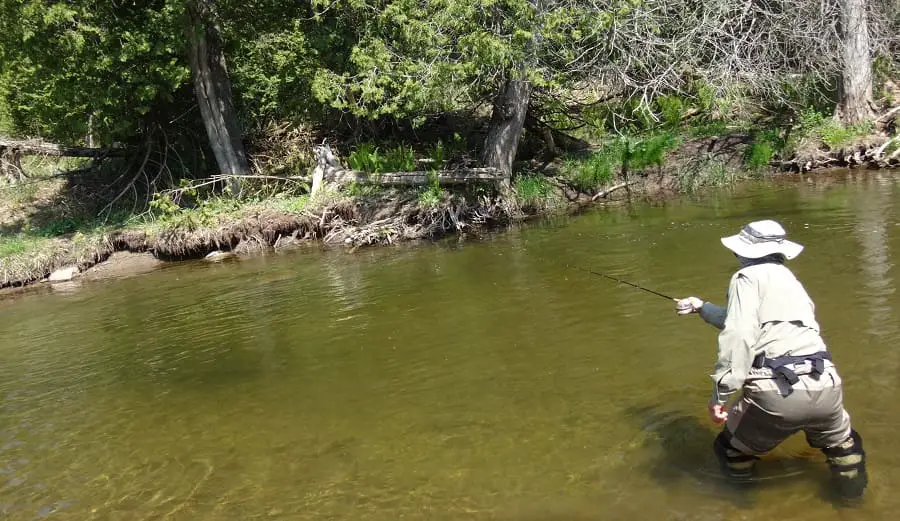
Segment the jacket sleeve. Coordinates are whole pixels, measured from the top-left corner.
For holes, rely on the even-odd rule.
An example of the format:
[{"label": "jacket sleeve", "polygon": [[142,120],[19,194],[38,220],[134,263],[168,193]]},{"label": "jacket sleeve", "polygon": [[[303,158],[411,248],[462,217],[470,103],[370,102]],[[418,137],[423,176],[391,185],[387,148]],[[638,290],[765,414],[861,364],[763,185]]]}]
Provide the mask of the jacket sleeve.
[{"label": "jacket sleeve", "polygon": [[726,316],[726,308],[707,302],[705,302],[699,310],[699,315],[704,321],[720,330],[724,328],[724,324]]},{"label": "jacket sleeve", "polygon": [[710,375],[714,383],[713,399],[719,403],[725,403],[729,395],[741,389],[747,377],[753,361],[753,349],[760,335],[758,316],[759,294],[756,282],[739,272],[732,278],[728,292],[728,300],[723,327],[718,337],[718,355],[713,374]]}]

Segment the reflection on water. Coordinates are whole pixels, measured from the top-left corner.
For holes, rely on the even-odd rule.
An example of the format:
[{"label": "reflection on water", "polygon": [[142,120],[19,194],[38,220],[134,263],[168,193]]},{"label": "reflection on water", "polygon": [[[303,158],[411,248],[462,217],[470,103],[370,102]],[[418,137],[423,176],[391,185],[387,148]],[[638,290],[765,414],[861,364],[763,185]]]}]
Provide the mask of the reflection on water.
[{"label": "reflection on water", "polygon": [[[0,322],[0,509],[4,519],[143,519],[196,520],[294,519],[699,520],[767,520],[790,511],[790,519],[892,519],[900,501],[891,491],[900,474],[893,415],[897,413],[897,301],[892,273],[898,242],[896,179],[849,176],[848,180],[787,184],[625,209],[611,209],[568,220],[518,228],[486,242],[325,253],[280,254],[221,264],[192,263],[134,278],[72,286],[69,291],[29,295],[3,306]],[[745,493],[732,490],[720,477],[710,448],[716,429],[705,417],[709,371],[714,361],[716,332],[695,317],[676,317],[668,301],[565,267],[565,263],[595,269],[673,295],[695,294],[721,303],[734,260],[717,241],[752,218],[778,218],[807,249],[792,265],[809,290],[844,380],[848,407],[870,453],[872,484],[866,503],[859,511],[837,511],[822,493],[827,471],[820,455],[794,437],[763,461],[759,486]]]},{"label": "reflection on water", "polygon": [[859,200],[857,212],[858,216],[854,234],[861,245],[860,268],[864,274],[862,291],[865,296],[866,307],[869,314],[869,334],[888,337],[896,337],[897,331],[896,313],[891,304],[891,298],[894,293],[893,281],[889,273],[893,266],[888,243],[888,223],[896,219],[893,214],[894,184],[891,178],[881,175],[876,175],[871,179],[863,181],[870,185],[868,196]]}]

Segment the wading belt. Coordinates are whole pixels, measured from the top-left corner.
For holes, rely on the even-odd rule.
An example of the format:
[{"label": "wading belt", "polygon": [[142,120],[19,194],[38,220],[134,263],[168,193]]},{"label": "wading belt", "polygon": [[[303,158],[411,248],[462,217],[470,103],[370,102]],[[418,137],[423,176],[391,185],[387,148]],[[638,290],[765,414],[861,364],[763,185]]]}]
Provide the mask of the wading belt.
[{"label": "wading belt", "polygon": [[798,376],[790,366],[807,362],[811,362],[812,366],[811,374],[818,376],[824,372],[825,368],[825,360],[831,361],[831,357],[830,352],[822,351],[808,355],[800,356],[790,356],[786,355],[773,358],[766,358],[763,352],[755,358],[753,364],[753,368],[767,368],[771,370],[774,375],[784,377],[790,385],[796,384],[799,380]]}]

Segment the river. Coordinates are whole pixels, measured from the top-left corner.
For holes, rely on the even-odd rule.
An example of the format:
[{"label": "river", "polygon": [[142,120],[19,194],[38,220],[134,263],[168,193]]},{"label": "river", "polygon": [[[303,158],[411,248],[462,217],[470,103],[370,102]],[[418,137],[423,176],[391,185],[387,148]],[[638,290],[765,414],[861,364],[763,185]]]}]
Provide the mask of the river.
[{"label": "river", "polygon": [[[770,520],[895,519],[900,501],[892,486],[900,480],[897,418],[900,408],[900,298],[895,291],[896,260],[900,254],[900,178],[868,172],[812,181],[754,185],[659,203],[617,207],[521,226],[483,240],[346,251],[307,251],[265,255],[232,262],[175,264],[137,277],[70,285],[0,301],[0,518],[11,520],[576,520]],[[674,296],[696,295],[721,303],[735,260],[717,240],[756,218],[777,218],[806,249],[791,265],[816,302],[818,317],[844,380],[846,405],[869,453],[870,488],[859,509],[838,509],[821,494],[827,471],[822,456],[795,436],[760,463],[758,487],[746,493],[733,492],[721,479],[710,447],[717,429],[705,416],[717,332],[695,316],[677,316],[669,301],[565,266],[570,264],[602,271]]]}]

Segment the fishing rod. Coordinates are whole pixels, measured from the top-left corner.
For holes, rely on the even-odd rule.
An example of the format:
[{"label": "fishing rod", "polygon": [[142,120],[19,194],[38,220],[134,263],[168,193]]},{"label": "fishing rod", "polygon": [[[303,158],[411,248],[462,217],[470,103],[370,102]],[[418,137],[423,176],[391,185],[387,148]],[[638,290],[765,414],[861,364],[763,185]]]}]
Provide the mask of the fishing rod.
[{"label": "fishing rod", "polygon": [[631,286],[635,288],[666,299],[672,301],[677,301],[678,299],[664,294],[651,289],[646,288],[633,283],[591,270],[567,264],[566,267],[574,268],[594,275],[606,278],[613,281]]}]

